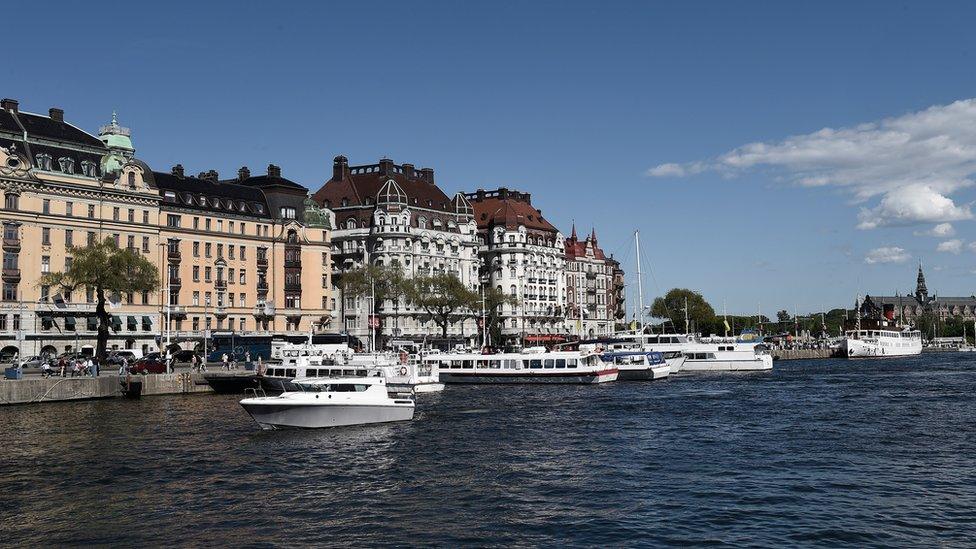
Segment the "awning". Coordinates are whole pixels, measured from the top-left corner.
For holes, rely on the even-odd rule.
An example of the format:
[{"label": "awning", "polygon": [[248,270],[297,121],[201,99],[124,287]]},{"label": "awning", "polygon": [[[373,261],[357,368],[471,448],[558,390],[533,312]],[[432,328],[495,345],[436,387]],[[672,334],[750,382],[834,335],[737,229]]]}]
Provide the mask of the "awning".
[{"label": "awning", "polygon": [[113,315],[111,318],[111,322],[112,328],[113,330],[117,331],[121,330],[122,326],[122,321],[120,317],[118,316]]},{"label": "awning", "polygon": [[147,316],[143,316],[142,319],[142,325],[144,330],[150,330],[152,326],[152,321],[151,317]]},{"label": "awning", "polygon": [[64,318],[65,324],[65,330],[76,331],[76,318],[73,316],[68,316]]},{"label": "awning", "polygon": [[137,328],[138,324],[136,317],[132,316],[128,316],[127,319],[127,326],[129,330],[134,330]]},{"label": "awning", "polygon": [[524,339],[528,342],[561,342],[565,341],[565,337],[561,335],[551,334],[539,334],[537,335],[527,335]]},{"label": "awning", "polygon": [[86,322],[87,320],[87,329],[90,331],[94,331],[98,329],[98,319],[95,317],[87,317]]}]

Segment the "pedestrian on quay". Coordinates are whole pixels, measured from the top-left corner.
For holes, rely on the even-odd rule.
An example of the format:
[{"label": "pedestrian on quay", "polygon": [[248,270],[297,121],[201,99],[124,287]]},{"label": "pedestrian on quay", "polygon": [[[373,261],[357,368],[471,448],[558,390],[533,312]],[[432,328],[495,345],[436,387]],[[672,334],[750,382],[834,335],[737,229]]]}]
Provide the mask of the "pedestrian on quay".
[{"label": "pedestrian on quay", "polygon": [[126,375],[129,371],[127,358],[123,357],[122,360],[120,370],[120,376]]},{"label": "pedestrian on quay", "polygon": [[66,377],[66,369],[67,363],[64,357],[60,357],[58,363],[58,375],[61,377]]},{"label": "pedestrian on quay", "polygon": [[245,369],[247,369],[251,367],[251,356],[249,351],[246,351],[245,356]]},{"label": "pedestrian on quay", "polygon": [[230,370],[229,359],[229,357],[227,353],[223,353],[222,357],[223,369],[226,370]]},{"label": "pedestrian on quay", "polygon": [[258,375],[264,375],[264,367],[263,360],[262,356],[258,355],[258,360],[257,371]]},{"label": "pedestrian on quay", "polygon": [[199,372],[199,368],[198,359],[195,353],[191,356],[191,371],[195,371],[194,370]]}]

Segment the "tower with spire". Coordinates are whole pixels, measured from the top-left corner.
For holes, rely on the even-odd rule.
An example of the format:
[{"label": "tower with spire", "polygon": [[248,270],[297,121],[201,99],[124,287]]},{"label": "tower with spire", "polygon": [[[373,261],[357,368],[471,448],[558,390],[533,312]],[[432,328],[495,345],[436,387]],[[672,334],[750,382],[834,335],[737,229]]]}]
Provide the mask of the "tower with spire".
[{"label": "tower with spire", "polygon": [[928,298],[928,292],[922,267],[921,262],[919,264],[915,294],[916,299],[921,303],[927,302]]}]

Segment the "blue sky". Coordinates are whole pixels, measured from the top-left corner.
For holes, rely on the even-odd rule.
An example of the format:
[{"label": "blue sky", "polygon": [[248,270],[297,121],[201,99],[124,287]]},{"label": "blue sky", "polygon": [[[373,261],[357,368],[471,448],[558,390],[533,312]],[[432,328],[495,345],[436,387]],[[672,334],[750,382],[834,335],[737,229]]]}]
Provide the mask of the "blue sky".
[{"label": "blue sky", "polygon": [[436,180],[447,192],[506,186],[532,192],[534,203],[567,234],[574,219],[582,232],[596,225],[601,245],[634,272],[633,230],[641,229],[648,298],[675,285],[701,290],[714,305],[741,313],[849,305],[856,294],[912,290],[917,260],[925,264],[930,288],[948,296],[976,293],[976,239],[970,206],[976,199],[970,176],[976,169],[976,120],[974,55],[976,5],[965,3],[825,2],[551,2],[165,3],[129,3],[22,4],[16,12],[20,24],[5,26],[7,61],[0,68],[0,95],[19,99],[23,110],[42,112],[53,105],[65,108],[67,120],[93,132],[117,110],[122,124],[132,127],[137,155],[161,171],[178,162],[194,173],[214,168],[227,177],[244,164],[259,172],[270,162],[281,165],[285,175],[315,190],[330,176],[332,156],[343,153],[356,165],[384,157],[434,168]]}]

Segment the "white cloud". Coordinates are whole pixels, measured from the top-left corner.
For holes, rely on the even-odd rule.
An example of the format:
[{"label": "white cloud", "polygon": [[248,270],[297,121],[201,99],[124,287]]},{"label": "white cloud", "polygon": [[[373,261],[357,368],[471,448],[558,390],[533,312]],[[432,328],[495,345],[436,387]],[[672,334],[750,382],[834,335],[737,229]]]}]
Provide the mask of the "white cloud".
[{"label": "white cloud", "polygon": [[976,252],[976,241],[969,243],[967,247],[968,247],[970,251]]},{"label": "white cloud", "polygon": [[876,205],[861,208],[859,228],[868,229],[882,226],[945,222],[972,219],[973,213],[969,204],[956,204],[950,195],[960,189],[973,185],[972,174],[976,173],[976,99],[968,99],[874,122],[839,129],[825,128],[812,133],[790,137],[778,142],[757,142],[744,145],[711,160],[680,164],[668,163],[649,169],[647,175],[657,177],[679,177],[709,170],[731,175],[764,166],[772,169],[780,179],[797,185],[811,187],[829,186],[843,188],[857,204],[877,199]]},{"label": "white cloud", "polygon": [[963,241],[959,239],[952,239],[939,243],[936,249],[939,252],[951,253],[957,255],[961,253],[963,245]]},{"label": "white cloud", "polygon": [[907,261],[911,258],[910,254],[904,249],[900,247],[882,247],[870,250],[863,260],[868,264],[897,263],[903,263]]},{"label": "white cloud", "polygon": [[943,238],[951,237],[955,235],[955,228],[949,223],[941,223],[936,225],[927,231],[918,231],[912,232],[916,236],[929,236]]}]

